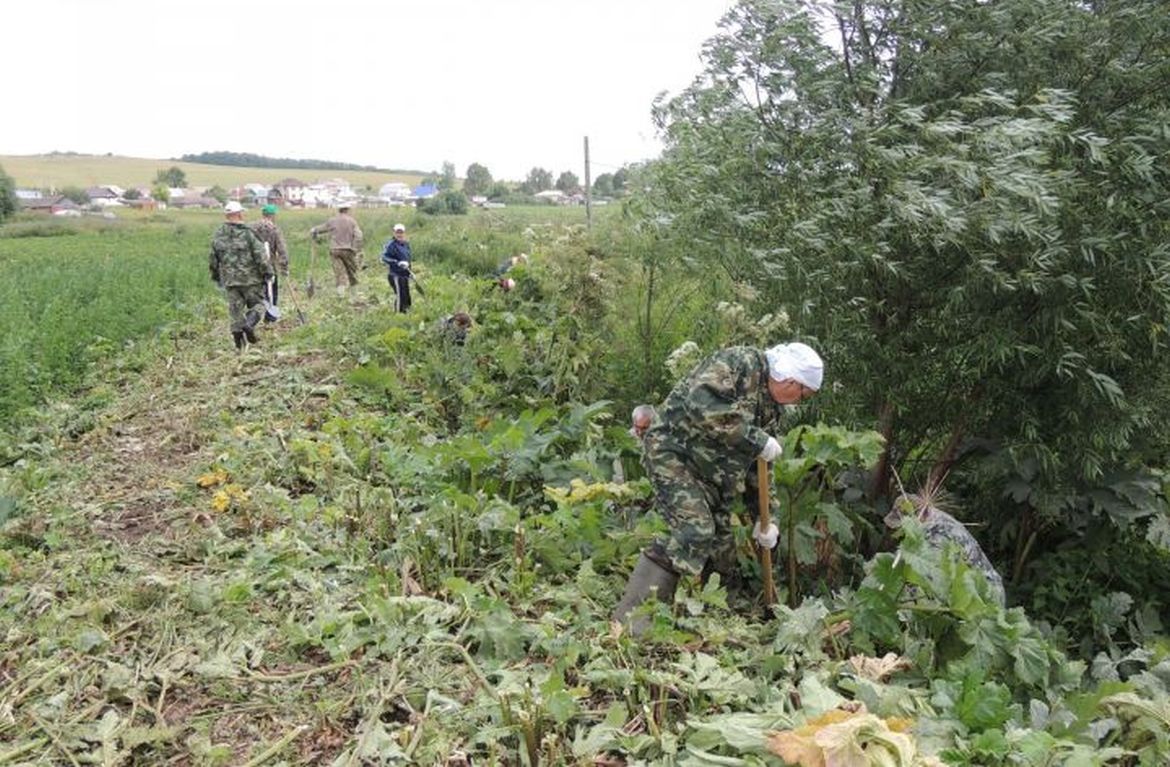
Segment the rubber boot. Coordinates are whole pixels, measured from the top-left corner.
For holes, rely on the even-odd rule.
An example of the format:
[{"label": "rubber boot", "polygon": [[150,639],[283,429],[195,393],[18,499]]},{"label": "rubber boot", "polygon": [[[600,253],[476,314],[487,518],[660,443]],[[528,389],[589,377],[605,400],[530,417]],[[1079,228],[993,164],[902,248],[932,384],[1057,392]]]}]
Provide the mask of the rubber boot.
[{"label": "rubber boot", "polygon": [[237,350],[243,350],[245,343],[245,337],[243,332],[239,331],[234,331],[232,334],[234,344]]},{"label": "rubber boot", "polygon": [[245,324],[243,328],[243,332],[249,343],[256,344],[258,340],[254,332],[254,329],[261,319],[259,312],[255,310],[249,310],[245,316]]},{"label": "rubber boot", "polygon": [[640,637],[649,627],[649,618],[639,614],[627,620],[630,613],[645,601],[652,596],[668,604],[672,602],[679,579],[679,574],[663,566],[646,555],[642,553],[628,581],[623,595],[613,613],[613,620],[627,624],[629,634],[634,637]]}]

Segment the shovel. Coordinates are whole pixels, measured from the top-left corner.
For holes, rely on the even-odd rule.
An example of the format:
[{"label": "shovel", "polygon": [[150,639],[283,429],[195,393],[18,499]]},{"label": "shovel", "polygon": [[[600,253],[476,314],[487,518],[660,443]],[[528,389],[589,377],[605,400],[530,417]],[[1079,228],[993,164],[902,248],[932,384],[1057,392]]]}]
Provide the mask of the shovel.
[{"label": "shovel", "polygon": [[[760,529],[764,530],[771,524],[770,515],[770,492],[771,474],[768,464],[762,457],[757,457],[757,470],[759,517],[758,522]],[[777,603],[776,587],[774,581],[771,550],[758,545],[758,555],[763,576],[763,595],[765,603],[769,608]]]},{"label": "shovel", "polygon": [[409,278],[414,284],[418,291],[420,297],[425,297],[425,292],[421,284],[417,279],[413,272],[407,267],[407,271]]},{"label": "shovel", "polygon": [[315,293],[315,284],[313,278],[313,269],[315,264],[316,246],[316,240],[310,237],[310,261],[308,269],[308,274],[306,284],[306,293],[309,298],[313,297]]},{"label": "shovel", "polygon": [[270,280],[265,283],[266,291],[265,310],[266,314],[273,322],[278,321],[282,315],[280,308],[273,302],[273,282]]},{"label": "shovel", "polygon": [[304,325],[308,323],[305,315],[299,306],[299,303],[297,299],[294,280],[289,280],[289,291],[297,319],[300,325]]}]

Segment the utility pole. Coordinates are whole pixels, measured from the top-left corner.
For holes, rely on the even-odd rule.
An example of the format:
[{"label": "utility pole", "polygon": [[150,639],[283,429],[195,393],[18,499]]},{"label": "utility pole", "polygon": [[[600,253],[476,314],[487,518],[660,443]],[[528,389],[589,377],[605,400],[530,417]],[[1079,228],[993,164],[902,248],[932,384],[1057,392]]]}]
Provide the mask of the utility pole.
[{"label": "utility pole", "polygon": [[591,179],[590,172],[589,141],[588,136],[584,136],[584,175],[587,230],[591,230],[592,219],[591,218]]}]

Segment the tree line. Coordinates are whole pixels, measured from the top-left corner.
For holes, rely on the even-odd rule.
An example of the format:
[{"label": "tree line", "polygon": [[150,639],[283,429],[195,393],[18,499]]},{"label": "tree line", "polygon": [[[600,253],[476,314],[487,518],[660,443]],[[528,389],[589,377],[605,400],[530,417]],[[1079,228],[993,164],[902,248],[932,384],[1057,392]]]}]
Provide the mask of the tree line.
[{"label": "tree line", "polygon": [[418,174],[420,171],[408,170],[384,169],[373,166],[312,159],[302,159],[271,157],[257,154],[222,151],[213,151],[194,154],[183,154],[178,161],[206,164],[243,167],[283,168],[314,170],[333,170],[366,171],[407,174]]},{"label": "tree line", "polygon": [[762,309],[785,308],[799,336],[817,341],[838,388],[820,406],[841,423],[880,429],[887,447],[865,490],[879,503],[904,484],[936,496],[944,491],[963,509],[1019,594],[1085,616],[1092,596],[1110,590],[1131,593],[1140,605],[1170,618],[1158,581],[1170,572],[1170,518],[1166,503],[1170,439],[1170,134],[1166,127],[1170,93],[1170,8],[1154,0],[1120,3],[1053,0],[858,2],[747,0],[734,6],[704,50],[705,70],[690,88],[654,107],[667,149],[650,170],[648,212],[663,249],[676,242],[688,263],[754,289]]}]

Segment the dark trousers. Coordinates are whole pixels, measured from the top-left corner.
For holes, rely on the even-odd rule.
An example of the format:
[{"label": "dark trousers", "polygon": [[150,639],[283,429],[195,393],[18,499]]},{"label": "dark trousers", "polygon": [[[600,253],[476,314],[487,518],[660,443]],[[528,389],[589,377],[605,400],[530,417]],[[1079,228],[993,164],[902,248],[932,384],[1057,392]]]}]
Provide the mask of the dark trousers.
[{"label": "dark trousers", "polygon": [[390,285],[396,296],[396,311],[403,313],[407,312],[411,305],[411,300],[409,282],[409,278],[397,276],[393,274],[388,274],[388,280]]}]

